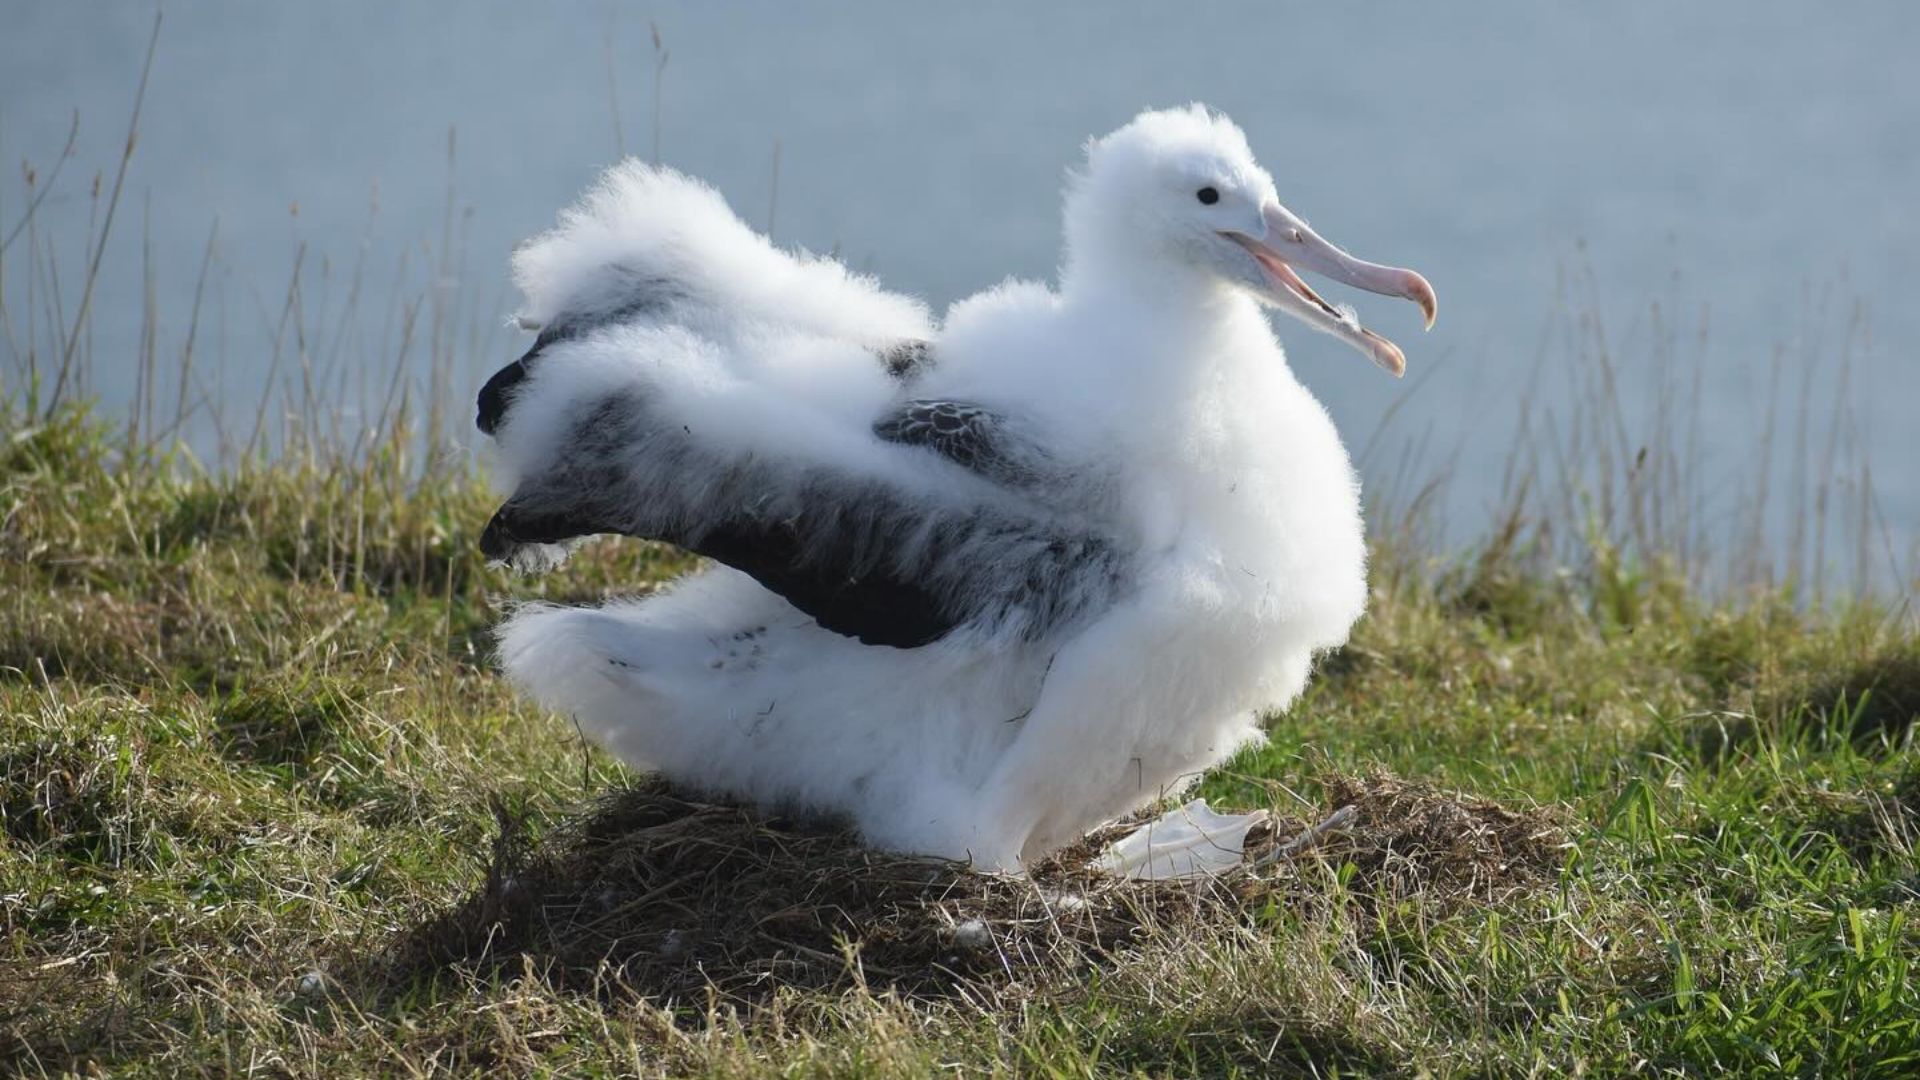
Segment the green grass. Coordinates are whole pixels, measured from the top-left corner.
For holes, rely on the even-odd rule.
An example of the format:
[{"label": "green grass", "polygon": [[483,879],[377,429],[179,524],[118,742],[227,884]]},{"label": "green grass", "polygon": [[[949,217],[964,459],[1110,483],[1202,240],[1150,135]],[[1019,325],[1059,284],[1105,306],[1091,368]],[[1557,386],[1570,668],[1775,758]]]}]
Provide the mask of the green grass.
[{"label": "green grass", "polygon": [[81,409],[63,408],[43,423],[11,410],[0,424],[0,1064],[19,1073],[200,1074],[931,1075],[1614,1074],[1908,1075],[1920,1068],[1920,927],[1915,927],[1920,779],[1911,726],[1920,710],[1920,638],[1909,616],[1863,603],[1810,615],[1774,593],[1712,603],[1667,577],[1603,556],[1566,575],[1509,552],[1437,567],[1383,551],[1372,613],[1271,737],[1204,783],[1215,802],[1318,817],[1346,777],[1379,771],[1527,811],[1540,806],[1565,832],[1564,868],[1489,891],[1442,888],[1443,865],[1409,851],[1395,877],[1365,870],[1336,843],[1300,863],[1292,891],[1254,891],[1212,923],[1154,925],[1088,962],[1039,964],[1016,979],[908,993],[859,976],[859,927],[842,943],[855,963],[830,987],[779,987],[750,1001],[694,993],[665,999],[608,976],[586,989],[513,954],[421,972],[393,962],[422,928],[487,891],[502,821],[556,844],[627,778],[562,720],[523,705],[488,668],[486,632],[511,597],[590,598],[676,574],[686,561],[643,544],[605,544],[543,584],[506,579],[474,553],[490,496],[472,473],[414,466],[398,449],[205,475],[182,463],[117,452]]}]

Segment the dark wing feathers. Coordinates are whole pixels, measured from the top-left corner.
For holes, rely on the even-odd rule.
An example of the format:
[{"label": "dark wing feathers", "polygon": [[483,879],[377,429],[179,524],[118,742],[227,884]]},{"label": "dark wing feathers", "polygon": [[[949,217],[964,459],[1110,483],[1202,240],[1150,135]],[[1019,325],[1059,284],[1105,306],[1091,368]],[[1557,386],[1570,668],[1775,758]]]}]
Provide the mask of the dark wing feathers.
[{"label": "dark wing feathers", "polygon": [[494,374],[479,392],[476,425],[484,434],[494,434],[510,405],[514,389],[528,375],[536,358],[553,343],[578,338],[602,327],[626,323],[644,317],[662,315],[671,305],[689,298],[687,285],[664,276],[648,275],[623,267],[608,267],[606,276],[616,283],[617,300],[592,310],[562,312],[542,327],[530,350]]},{"label": "dark wing feathers", "polygon": [[962,620],[944,610],[938,598],[929,588],[883,572],[854,572],[835,558],[803,558],[801,523],[739,515],[695,532],[666,528],[643,528],[598,517],[528,510],[510,499],[490,520],[481,538],[482,551],[492,559],[511,560],[523,545],[558,544],[577,537],[608,533],[634,534],[667,542],[742,571],[827,629],[870,645],[912,648],[931,643],[950,632]]},{"label": "dark wing feathers", "polygon": [[483,434],[493,435],[506,412],[515,388],[527,376],[531,364],[543,350],[554,342],[572,337],[572,333],[562,328],[549,328],[541,332],[530,349],[518,359],[499,370],[484,384],[478,395],[476,425]]},{"label": "dark wing feathers", "polygon": [[869,644],[914,649],[947,635],[962,619],[944,606],[930,588],[876,565],[858,569],[837,558],[804,557],[799,523],[738,516],[705,531],[692,541],[695,552],[745,573],[829,630]]},{"label": "dark wing feathers", "polygon": [[[799,507],[766,514],[746,504],[716,519],[689,523],[684,507],[646,509],[650,493],[564,490],[582,474],[572,472],[562,480],[525,485],[496,512],[481,537],[482,551],[492,559],[516,562],[522,551],[595,534],[622,534],[666,542],[742,571],[827,629],[870,645],[913,648],[932,643],[975,617],[1005,615],[1015,606],[1032,610],[1036,632],[1074,614],[1049,597],[1077,562],[1112,558],[1111,549],[1098,539],[1058,534],[1042,526],[980,514],[933,522],[880,486],[831,476],[813,481]],[[1027,555],[1022,569],[1007,568],[1009,578],[977,588],[955,589],[950,554],[960,546],[975,544],[984,536],[1003,550],[1017,546]],[[947,566],[946,571],[905,568],[894,556],[915,543],[920,568]]]},{"label": "dark wing feathers", "polygon": [[[738,493],[731,508],[685,505],[687,493],[669,488],[641,491],[618,463],[626,449],[645,441],[657,453],[683,458],[704,454],[673,426],[649,422],[647,402],[627,398],[583,414],[567,458],[525,481],[487,525],[480,547],[492,559],[520,563],[519,553],[589,535],[612,532],[668,542],[746,573],[827,629],[872,645],[912,648],[931,643],[971,620],[1023,611],[1033,634],[1076,614],[1085,597],[1069,598],[1064,581],[1086,571],[1108,588],[1118,587],[1117,551],[1102,538],[999,512],[928,509],[874,481],[822,473],[780,477],[747,462],[730,467],[723,488]],[[948,400],[909,400],[873,424],[881,441],[927,449],[998,484],[1016,487],[1034,482],[1045,455],[1012,435],[1004,417],[977,405]],[[481,430],[493,432],[535,356],[550,344],[585,331],[562,324],[544,331],[528,354],[493,377],[480,394]],[[926,344],[911,341],[879,355],[891,373],[905,382],[926,359]],[[955,580],[969,570],[953,553],[978,546],[993,549],[996,580]],[[907,566],[897,554],[912,545],[916,562]]]}]

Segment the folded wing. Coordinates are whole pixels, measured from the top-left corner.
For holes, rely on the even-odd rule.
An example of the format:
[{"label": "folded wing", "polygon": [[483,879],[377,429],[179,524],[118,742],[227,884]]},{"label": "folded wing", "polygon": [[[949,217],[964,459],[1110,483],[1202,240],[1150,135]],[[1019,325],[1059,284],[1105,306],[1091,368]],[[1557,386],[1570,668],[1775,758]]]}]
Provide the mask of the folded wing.
[{"label": "folded wing", "polygon": [[[487,527],[481,546],[493,558],[534,569],[550,564],[555,548],[583,535],[615,533],[666,541],[741,570],[829,630],[873,644],[911,649],[963,628],[1028,640],[1112,601],[1123,585],[1126,561],[1114,541],[1080,523],[1050,515],[1039,502],[1005,486],[1034,475],[1029,464],[1043,454],[1011,443],[1006,428],[976,409],[966,434],[905,418],[928,410],[928,403],[912,402],[851,440],[817,434],[825,419],[796,406],[782,442],[758,422],[754,388],[742,387],[733,425],[716,410],[695,411],[678,401],[674,387],[640,382],[576,403],[549,459],[529,471]],[[562,349],[527,385],[528,402],[537,404],[548,385],[564,383],[571,357]],[[939,416],[961,406],[940,402]]]}]

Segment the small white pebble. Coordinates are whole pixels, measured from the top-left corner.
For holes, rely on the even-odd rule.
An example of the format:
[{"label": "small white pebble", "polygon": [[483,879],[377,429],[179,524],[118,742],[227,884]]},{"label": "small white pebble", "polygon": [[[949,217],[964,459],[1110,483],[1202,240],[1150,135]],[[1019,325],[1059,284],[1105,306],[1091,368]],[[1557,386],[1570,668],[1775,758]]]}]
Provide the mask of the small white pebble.
[{"label": "small white pebble", "polygon": [[969,919],[958,924],[954,929],[954,941],[962,947],[971,950],[985,950],[992,947],[993,943],[992,935],[984,922],[978,919]]},{"label": "small white pebble", "polygon": [[303,974],[297,982],[297,993],[302,996],[312,996],[322,991],[325,985],[325,977],[323,973],[316,969]]},{"label": "small white pebble", "polygon": [[1072,893],[1062,893],[1055,898],[1055,905],[1058,910],[1069,913],[1078,912],[1086,908],[1089,904],[1083,895]]}]

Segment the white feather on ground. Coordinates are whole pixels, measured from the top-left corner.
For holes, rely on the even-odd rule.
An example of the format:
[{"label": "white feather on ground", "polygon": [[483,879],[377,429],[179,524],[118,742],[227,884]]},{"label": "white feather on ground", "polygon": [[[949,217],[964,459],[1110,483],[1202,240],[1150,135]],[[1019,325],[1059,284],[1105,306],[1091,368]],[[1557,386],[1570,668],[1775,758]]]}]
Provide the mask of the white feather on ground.
[{"label": "white feather on ground", "polygon": [[1305,250],[1319,239],[1284,211],[1235,126],[1193,106],[1148,114],[1092,145],[1066,196],[1067,252],[1057,288],[1013,282],[957,304],[937,327],[920,305],[824,259],[782,253],[741,223],[710,188],[672,171],[629,161],[514,260],[528,321],[543,329],[532,353],[489,383],[480,407],[515,489],[485,538],[490,554],[526,569],[550,569],[576,536],[611,531],[672,541],[717,560],[655,596],[589,608],[523,607],[500,630],[500,657],[511,679],[629,763],[699,788],[769,805],[845,813],[872,844],[1012,870],[1111,819],[1179,789],[1260,736],[1259,713],[1288,704],[1304,686],[1316,653],[1342,643],[1365,606],[1365,555],[1356,478],[1325,410],[1294,378],[1260,306],[1272,303],[1393,367],[1399,352],[1250,254],[1253,241],[1318,259],[1344,281],[1433,303],[1419,276]]}]

